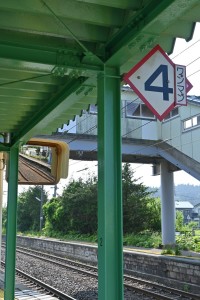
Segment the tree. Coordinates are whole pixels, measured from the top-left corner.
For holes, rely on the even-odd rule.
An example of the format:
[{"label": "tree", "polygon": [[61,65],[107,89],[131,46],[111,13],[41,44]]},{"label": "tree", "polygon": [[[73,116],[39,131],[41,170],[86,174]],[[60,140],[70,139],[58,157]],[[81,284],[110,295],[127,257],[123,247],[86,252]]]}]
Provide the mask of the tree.
[{"label": "tree", "polygon": [[44,212],[46,220],[45,228],[47,228],[55,231],[59,231],[64,234],[70,231],[77,232],[83,234],[92,234],[97,232],[97,182],[96,177],[90,177],[85,183],[82,179],[76,180],[78,181],[72,180],[69,184],[64,190],[62,195],[56,203],[56,199],[52,200],[44,206]]},{"label": "tree", "polygon": [[161,231],[161,202],[160,198],[149,198],[149,201],[148,205],[150,210],[150,214],[149,223],[148,225],[150,230],[151,229],[153,231]]},{"label": "tree", "polygon": [[[85,234],[93,234],[97,232],[97,182],[96,177],[91,177],[84,182],[80,178],[78,182],[72,183],[73,187],[71,186],[65,194],[63,195],[67,201],[65,203],[67,209],[70,215],[71,226],[71,230]],[[73,189],[76,185],[76,190]]]},{"label": "tree", "polygon": [[[28,231],[31,230],[39,231],[40,227],[40,202],[36,200],[36,197],[40,199],[41,197],[41,187],[39,186],[34,186],[36,187],[31,187],[26,191],[23,192],[19,194],[18,203],[17,224],[17,229],[22,232]],[[47,200],[47,196],[45,192],[43,190],[43,202],[45,203]]]},{"label": "tree", "polygon": [[48,202],[44,204],[43,209],[44,214],[45,218],[45,230],[50,236],[52,231],[58,232],[62,232],[68,229],[66,221],[67,217],[64,213],[60,197],[56,198],[53,198]]},{"label": "tree", "polygon": [[[69,233],[71,231],[83,234],[93,234],[97,232],[97,178],[91,176],[88,180],[84,181],[80,178],[77,180],[72,180],[64,190],[62,195],[58,198],[54,198],[49,202],[45,204],[44,208],[45,220],[46,218],[45,228],[48,233],[55,232],[59,232],[63,234]],[[134,173],[131,169],[130,164],[124,164],[122,172],[123,198],[124,222],[124,232],[126,233],[139,232],[147,229],[152,230],[160,230],[160,200],[151,197],[151,192],[148,191],[148,188],[141,183],[137,183],[138,180],[134,178]]]},{"label": "tree", "polygon": [[176,229],[177,231],[181,231],[184,225],[184,219],[183,212],[178,210],[176,212]]},{"label": "tree", "polygon": [[158,200],[157,201],[151,196],[151,192],[149,192],[147,187],[141,183],[137,183],[139,180],[134,178],[134,174],[129,163],[125,163],[123,167],[122,174],[123,196],[123,212],[124,220],[123,225],[124,229],[124,233],[139,232],[147,229],[154,230],[159,230],[161,225],[160,224],[160,208]]}]

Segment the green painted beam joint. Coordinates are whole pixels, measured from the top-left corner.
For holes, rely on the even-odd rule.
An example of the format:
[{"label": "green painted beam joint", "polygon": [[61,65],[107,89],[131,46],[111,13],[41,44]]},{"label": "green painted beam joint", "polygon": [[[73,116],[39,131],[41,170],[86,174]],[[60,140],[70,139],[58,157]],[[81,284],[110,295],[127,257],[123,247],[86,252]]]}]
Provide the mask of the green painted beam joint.
[{"label": "green painted beam joint", "polygon": [[134,15],[132,19],[129,22],[129,23],[116,33],[110,41],[106,44],[105,49],[106,57],[105,59],[108,63],[111,58],[113,62],[113,57],[117,52],[122,50],[124,46],[125,47],[129,46],[140,33],[168,7],[175,2],[175,0],[163,1],[159,1],[159,4],[157,0],[153,0],[148,2],[150,3],[144,7],[141,11],[139,11],[138,15]]}]

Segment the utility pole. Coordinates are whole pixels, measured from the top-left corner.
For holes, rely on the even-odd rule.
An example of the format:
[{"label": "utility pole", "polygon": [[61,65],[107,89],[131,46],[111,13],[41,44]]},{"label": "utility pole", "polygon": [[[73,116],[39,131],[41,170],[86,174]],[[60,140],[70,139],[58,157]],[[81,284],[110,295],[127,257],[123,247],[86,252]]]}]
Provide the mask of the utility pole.
[{"label": "utility pole", "polygon": [[54,190],[53,197],[56,197],[57,193],[57,190],[58,188],[56,184],[54,187]]},{"label": "utility pole", "polygon": [[42,230],[43,222],[43,209],[42,208],[44,199],[43,186],[42,184],[41,189],[41,196],[40,200],[41,198],[40,205],[40,232]]},{"label": "utility pole", "polygon": [[43,222],[43,212],[42,208],[44,199],[44,193],[43,186],[41,186],[40,191],[41,191],[40,198],[36,197],[35,198],[36,200],[40,202],[40,221],[39,219],[40,223],[40,231],[42,230]]}]

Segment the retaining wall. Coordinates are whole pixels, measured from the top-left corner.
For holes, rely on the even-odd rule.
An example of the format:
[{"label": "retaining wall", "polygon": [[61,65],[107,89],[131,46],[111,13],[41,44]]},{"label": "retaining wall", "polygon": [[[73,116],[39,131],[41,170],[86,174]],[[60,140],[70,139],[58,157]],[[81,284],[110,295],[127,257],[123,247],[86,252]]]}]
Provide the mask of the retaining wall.
[{"label": "retaining wall", "polygon": [[184,281],[182,282],[198,285],[200,285],[200,260],[179,257],[148,254],[144,253],[135,253],[137,252],[132,253],[124,251],[124,269],[130,273],[133,271],[144,273],[148,273],[149,274],[166,278],[173,280]]},{"label": "retaining wall", "polygon": [[[129,251],[124,250],[124,267],[126,271],[130,274],[134,275],[139,274],[142,278],[146,275],[154,276],[154,278],[160,277],[169,280],[170,284],[176,281],[181,281],[186,284],[200,285],[200,260],[180,257],[174,257],[137,252]],[[35,249],[43,251],[42,250],[62,256],[79,260],[86,262],[89,262],[93,264],[97,264],[97,247],[93,245],[68,242],[61,241],[52,239],[46,239],[26,237],[17,236],[17,245]]]}]

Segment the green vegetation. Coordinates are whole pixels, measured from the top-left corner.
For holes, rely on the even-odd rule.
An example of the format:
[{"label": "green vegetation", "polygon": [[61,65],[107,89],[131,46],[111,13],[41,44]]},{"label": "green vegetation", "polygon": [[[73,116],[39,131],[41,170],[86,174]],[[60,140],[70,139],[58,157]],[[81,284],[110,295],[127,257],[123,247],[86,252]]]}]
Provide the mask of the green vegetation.
[{"label": "green vegetation", "polygon": [[191,232],[187,232],[187,233],[177,236],[177,240],[176,238],[177,243],[179,246],[181,250],[191,250],[196,252],[200,252],[200,236],[193,236]]},{"label": "green vegetation", "polygon": [[147,231],[139,234],[131,234],[125,235],[123,240],[125,246],[131,246],[149,248],[159,248],[161,244],[161,234],[157,232],[153,232],[153,233]]},{"label": "green vegetation", "polygon": [[152,193],[148,192],[148,188],[141,183],[137,183],[138,180],[134,178],[134,173],[131,169],[129,164],[125,164],[122,171],[123,201],[123,222],[124,234],[133,233],[138,233],[142,232],[146,230],[153,231],[160,231],[161,227],[161,221],[160,217],[161,213],[160,200],[152,197]]},{"label": "green vegetation", "polygon": [[161,253],[163,255],[179,255],[180,257],[181,253],[181,248],[180,250],[179,245],[174,246],[176,247],[166,247],[166,249],[163,249]]},{"label": "green vegetation", "polygon": [[[40,236],[40,235],[47,236],[64,240],[93,242],[97,243],[97,186],[98,182],[96,176],[91,176],[86,180],[79,179],[71,181],[64,189],[62,195],[56,198],[52,198],[48,202],[46,193],[43,194],[44,202],[43,208],[44,218],[42,233],[39,231],[40,215],[40,202],[35,199],[41,197],[41,190],[40,186],[31,187],[19,195],[18,202],[18,232],[25,235]],[[149,248],[161,248],[161,211],[160,198],[153,198],[147,187],[140,183],[134,178],[134,174],[129,164],[124,164],[122,172],[123,198],[123,217],[124,237],[123,241],[125,246],[131,246]],[[164,249],[162,253],[169,254],[178,255],[181,250],[191,250],[200,252],[200,236],[194,236],[200,232],[194,229],[197,223],[192,222],[188,225],[183,225],[183,214],[178,211],[176,217],[176,230],[180,232],[176,239],[177,247],[173,249]],[[4,207],[3,212],[3,222],[4,232],[6,225],[6,210]]]},{"label": "green vegetation", "polygon": [[176,231],[180,232],[182,230],[184,225],[183,226],[184,217],[182,212],[180,211],[176,211]]},{"label": "green vegetation", "polygon": [[41,190],[40,186],[34,186],[36,187],[31,187],[26,191],[22,192],[19,196],[18,201],[18,212],[17,217],[18,231],[24,232],[33,230],[34,231],[39,231],[40,225],[40,202],[36,198],[41,199],[41,193],[43,193],[43,203],[46,203],[47,199],[47,196],[45,192]]},{"label": "green vegetation", "polygon": [[162,250],[161,254],[164,255],[174,255],[174,250],[170,247],[165,248],[167,249]]},{"label": "green vegetation", "polygon": [[[91,177],[85,181],[81,179],[71,181],[68,186],[64,190],[62,196],[52,199],[43,206],[45,218],[45,227],[43,231],[45,235],[52,236],[56,234],[65,236],[72,232],[76,234],[91,235],[97,235],[97,177]],[[137,183],[137,179],[134,178],[134,173],[131,169],[129,164],[125,164],[122,173],[123,195],[124,230],[124,234],[140,233],[146,230],[153,231],[160,231],[160,200],[151,197],[151,193],[149,192],[147,187],[140,183]]]},{"label": "green vegetation", "polygon": [[52,232],[56,232],[65,235],[71,232],[78,234],[86,234],[91,235],[96,234],[97,230],[97,181],[95,177],[94,178],[90,178],[84,182],[82,179],[75,181],[74,180],[65,188],[61,197],[54,198],[49,202],[44,205],[44,213],[46,221],[44,231],[46,235],[52,236]]}]

